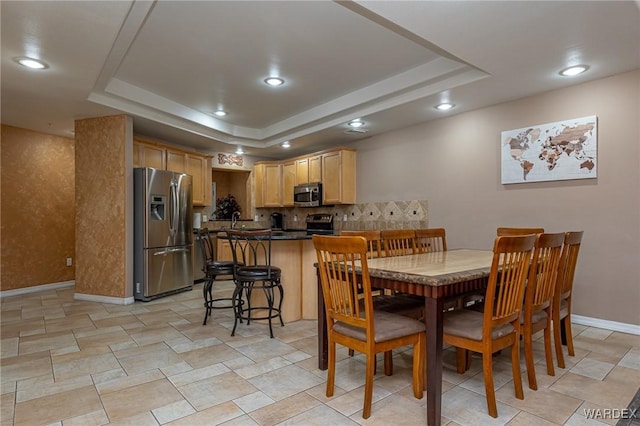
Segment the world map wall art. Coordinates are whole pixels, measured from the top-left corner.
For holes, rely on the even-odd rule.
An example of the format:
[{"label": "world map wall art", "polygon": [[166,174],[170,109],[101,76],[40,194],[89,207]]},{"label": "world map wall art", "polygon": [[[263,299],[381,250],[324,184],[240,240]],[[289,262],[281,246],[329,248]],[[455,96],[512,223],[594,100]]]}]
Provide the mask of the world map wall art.
[{"label": "world map wall art", "polygon": [[502,184],[597,178],[597,116],[591,116],[585,117],[505,131],[501,135],[501,142]]}]

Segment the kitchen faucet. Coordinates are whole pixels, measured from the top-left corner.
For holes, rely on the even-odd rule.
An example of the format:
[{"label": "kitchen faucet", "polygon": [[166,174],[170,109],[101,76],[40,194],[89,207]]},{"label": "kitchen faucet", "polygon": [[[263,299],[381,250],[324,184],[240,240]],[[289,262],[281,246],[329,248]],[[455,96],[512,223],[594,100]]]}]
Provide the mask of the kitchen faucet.
[{"label": "kitchen faucet", "polygon": [[235,211],[232,213],[231,224],[231,229],[234,229],[240,216],[240,212],[239,211]]}]

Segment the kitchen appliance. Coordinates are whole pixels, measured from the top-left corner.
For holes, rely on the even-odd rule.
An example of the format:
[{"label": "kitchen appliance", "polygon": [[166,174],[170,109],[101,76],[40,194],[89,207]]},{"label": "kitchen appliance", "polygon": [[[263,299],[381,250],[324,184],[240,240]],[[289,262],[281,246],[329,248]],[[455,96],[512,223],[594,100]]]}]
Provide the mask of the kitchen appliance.
[{"label": "kitchen appliance", "polygon": [[201,227],[202,218],[202,214],[199,212],[197,212],[193,214],[193,229],[200,229]]},{"label": "kitchen appliance", "polygon": [[334,233],[333,224],[333,216],[329,213],[319,213],[315,214],[311,214],[307,215],[306,220],[306,230],[307,234],[321,234],[330,235]]},{"label": "kitchen appliance", "polygon": [[147,301],[176,292],[193,289],[193,223],[192,200],[192,179],[190,175],[151,168],[134,168],[134,299]]},{"label": "kitchen appliance", "polygon": [[283,228],[283,216],[281,213],[275,212],[271,214],[271,229],[278,230],[282,230]]},{"label": "kitchen appliance", "polygon": [[299,185],[294,186],[294,207],[318,207],[322,205],[322,183],[318,182]]}]

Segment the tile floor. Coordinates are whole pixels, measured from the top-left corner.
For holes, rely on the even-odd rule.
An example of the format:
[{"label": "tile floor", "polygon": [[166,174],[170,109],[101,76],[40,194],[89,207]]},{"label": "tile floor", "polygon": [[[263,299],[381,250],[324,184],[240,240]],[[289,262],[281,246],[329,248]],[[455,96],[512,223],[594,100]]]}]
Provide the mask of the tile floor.
[{"label": "tile floor", "polygon": [[[371,417],[365,421],[361,416],[365,365],[361,356],[349,358],[345,349],[340,350],[335,395],[325,398],[325,372],[317,369],[316,322],[300,321],[275,327],[276,338],[270,340],[265,324],[240,325],[237,337],[230,337],[231,318],[228,310],[216,310],[206,326],[202,326],[203,310],[200,283],[194,290],[151,302],[122,306],[73,300],[73,287],[1,299],[1,425],[218,425],[426,425],[425,399],[415,400],[410,387],[410,350],[394,354],[394,376],[376,376]],[[640,387],[640,336],[574,325],[576,357],[567,357],[567,369],[556,369],[555,377],[546,376],[541,341],[535,342],[539,391],[529,391],[523,364],[524,401],[514,398],[508,352],[494,358],[499,418],[487,416],[480,359],[474,359],[471,370],[461,376],[454,371],[455,352],[446,349],[443,388],[442,424],[454,425],[539,425],[552,424],[583,425],[616,424],[616,419],[587,419],[587,409],[624,409]],[[228,293],[232,283],[223,281],[218,287],[221,293]]]}]

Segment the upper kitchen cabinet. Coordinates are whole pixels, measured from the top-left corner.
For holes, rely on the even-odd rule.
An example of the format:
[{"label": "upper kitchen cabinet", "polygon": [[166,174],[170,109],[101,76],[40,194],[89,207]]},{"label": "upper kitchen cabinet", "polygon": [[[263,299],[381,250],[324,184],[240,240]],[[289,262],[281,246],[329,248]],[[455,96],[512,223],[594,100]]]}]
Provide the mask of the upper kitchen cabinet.
[{"label": "upper kitchen cabinet", "polygon": [[297,161],[292,160],[288,161],[285,161],[282,166],[282,205],[288,207],[294,207],[294,200],[293,191],[294,187],[297,183]]},{"label": "upper kitchen cabinet", "polygon": [[342,148],[335,150],[318,152],[307,156],[294,158],[280,162],[269,161],[256,163],[254,169],[255,207],[294,207],[293,194],[294,186],[314,182],[321,182],[323,186],[323,204],[355,204],[356,185],[355,176],[356,158],[354,149]]},{"label": "upper kitchen cabinet", "polygon": [[254,166],[255,192],[255,207],[282,207],[282,163],[259,163]]},{"label": "upper kitchen cabinet", "polygon": [[193,204],[197,206],[211,205],[211,169],[208,158],[206,157],[182,151],[167,149],[167,170],[184,173],[188,174],[192,176],[192,182]]},{"label": "upper kitchen cabinet", "polygon": [[133,163],[135,167],[148,167],[165,170],[166,168],[166,150],[164,147],[154,144],[146,143],[138,139],[134,139]]},{"label": "upper kitchen cabinet", "polygon": [[300,158],[295,161],[296,169],[296,185],[304,184],[312,182],[322,182],[322,155],[316,155],[308,157]]},{"label": "upper kitchen cabinet", "polygon": [[153,142],[149,142],[139,138],[134,138],[134,146],[133,159],[134,167],[149,167],[183,173],[186,173],[192,176],[193,205],[200,206],[211,205],[211,170],[210,157],[193,152],[184,151]]},{"label": "upper kitchen cabinet", "polygon": [[339,150],[322,154],[322,162],[323,204],[354,204],[356,199],[356,158],[355,151],[346,149]]}]

